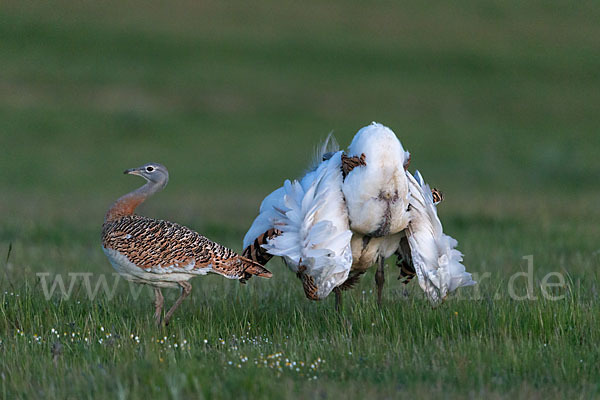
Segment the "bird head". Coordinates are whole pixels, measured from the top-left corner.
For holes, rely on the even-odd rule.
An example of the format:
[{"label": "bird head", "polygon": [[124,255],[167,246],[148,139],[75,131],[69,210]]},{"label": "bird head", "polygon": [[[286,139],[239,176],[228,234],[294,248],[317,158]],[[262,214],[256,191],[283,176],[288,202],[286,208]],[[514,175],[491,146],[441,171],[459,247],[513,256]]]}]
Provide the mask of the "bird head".
[{"label": "bird head", "polygon": [[168,171],[166,167],[158,163],[148,163],[144,165],[136,168],[126,169],[123,174],[127,174],[140,176],[152,183],[158,185],[163,189],[167,184],[169,179],[169,175]]}]

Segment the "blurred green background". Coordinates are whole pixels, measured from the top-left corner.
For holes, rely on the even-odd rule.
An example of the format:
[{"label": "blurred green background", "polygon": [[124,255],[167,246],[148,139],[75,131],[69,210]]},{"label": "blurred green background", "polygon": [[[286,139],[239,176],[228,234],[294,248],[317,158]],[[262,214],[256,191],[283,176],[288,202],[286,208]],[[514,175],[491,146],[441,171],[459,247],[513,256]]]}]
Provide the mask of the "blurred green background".
[{"label": "blurred green background", "polygon": [[[451,235],[476,227],[493,231],[503,224],[530,227],[530,233],[579,238],[584,249],[598,250],[598,191],[600,135],[600,9],[595,2],[532,1],[383,2],[203,1],[146,2],[142,1],[72,1],[36,2],[8,0],[0,5],[0,242],[24,243],[15,247],[15,255],[32,243],[77,243],[99,251],[97,240],[104,212],[113,199],[143,183],[120,172],[153,160],[167,165],[172,175],[168,188],[141,208],[146,215],[179,221],[239,249],[242,236],[256,214],[262,197],[288,179],[302,175],[318,143],[332,130],[344,148],[357,130],[375,119],[391,127],[412,155],[412,168],[421,170],[427,180],[444,191],[447,199],[440,211]],[[24,263],[25,271],[53,268]],[[522,255],[533,253],[533,249],[519,249]]]},{"label": "blurred green background", "polygon": [[[121,171],[153,160],[167,165],[172,175],[168,188],[141,208],[146,215],[179,221],[239,250],[242,236],[256,214],[261,199],[288,178],[301,176],[318,144],[332,130],[344,148],[359,128],[374,120],[390,126],[413,156],[411,168],[421,170],[427,180],[444,191],[447,199],[440,211],[448,232],[459,239],[471,270],[519,269],[520,256],[537,252],[538,242],[517,247],[502,241],[508,231],[519,245],[517,237],[530,235],[553,249],[570,241],[584,258],[598,256],[598,212],[600,74],[600,9],[595,2],[532,1],[385,2],[278,2],[164,1],[64,1],[47,2],[3,1],[0,10],[0,242],[5,247],[11,242],[20,271],[61,270],[60,257],[44,265],[27,257],[36,245],[41,252],[81,245],[98,261],[80,268],[105,270],[97,239],[104,212],[114,199],[141,184],[141,180],[122,176]],[[491,253],[506,254],[507,250],[515,253],[511,260],[491,260]]]},{"label": "blurred green background", "polygon": [[[64,209],[52,211],[62,217],[74,213],[99,220],[104,208],[115,197],[138,183],[119,175],[122,169],[153,160],[166,164],[172,172],[171,187],[148,207],[210,220],[214,215],[243,218],[243,226],[263,195],[287,178],[301,174],[315,145],[332,130],[344,147],[360,127],[375,119],[391,127],[413,155],[413,166],[448,193],[450,208],[460,199],[461,210],[489,205],[507,197],[528,201],[532,194],[543,193],[542,203],[557,197],[574,200],[597,193],[600,89],[600,9],[595,2],[522,1],[398,2],[258,2],[182,1],[161,2],[127,1],[69,1],[37,2],[8,0],[0,7],[0,126],[2,213],[11,217],[46,218],[48,203],[63,202]],[[507,213],[516,205],[501,203]]]},{"label": "blurred green background", "polygon": [[[478,392],[534,398],[598,395],[598,282],[600,267],[600,192],[600,7],[597,1],[518,0],[486,1],[253,1],[27,1],[3,0],[0,4],[0,260],[1,272],[0,342],[2,390],[63,396],[67,391],[82,399],[92,381],[104,397],[113,398],[127,386],[138,399],[152,394],[157,370],[163,387],[198,396],[191,383],[201,375],[206,397],[279,395],[313,397],[418,396],[472,396]],[[288,179],[302,175],[318,145],[332,130],[344,149],[358,129],[374,120],[391,127],[412,155],[411,170],[420,169],[426,180],[446,193],[439,211],[446,232],[458,239],[469,272],[492,274],[475,289],[485,301],[450,301],[432,312],[413,283],[408,298],[390,266],[381,309],[374,307],[372,272],[345,299],[348,309],[339,319],[330,300],[318,303],[305,301],[300,283],[276,261],[268,265],[274,276],[270,281],[254,279],[245,288],[216,276],[194,280],[195,294],[178,311],[175,330],[192,343],[192,351],[164,362],[154,342],[149,300],[133,301],[122,288],[120,301],[75,299],[42,301],[35,272],[113,272],[100,248],[100,230],[106,208],[119,196],[143,184],[141,179],[122,175],[122,170],[153,161],[166,164],[172,177],[168,187],[138,210],[144,215],[180,222],[237,250],[265,195]],[[272,379],[271,370],[250,369],[224,373],[230,350],[204,347],[203,337],[213,342],[244,331],[245,320],[273,337],[273,348],[244,346],[242,352],[277,351],[306,360],[325,356],[331,361],[315,387],[298,377]],[[550,270],[564,273],[568,284],[555,290],[569,297],[563,302],[510,302],[506,284],[510,274],[525,269],[525,255],[534,255],[536,284]],[[64,362],[55,369],[50,358],[51,328],[105,330],[115,333],[144,332],[145,353],[121,340],[122,349],[95,343],[65,348]],[[170,379],[185,370],[187,382],[175,384]],[[35,335],[44,335],[43,346],[35,347]],[[82,372],[70,381],[71,368]]]}]

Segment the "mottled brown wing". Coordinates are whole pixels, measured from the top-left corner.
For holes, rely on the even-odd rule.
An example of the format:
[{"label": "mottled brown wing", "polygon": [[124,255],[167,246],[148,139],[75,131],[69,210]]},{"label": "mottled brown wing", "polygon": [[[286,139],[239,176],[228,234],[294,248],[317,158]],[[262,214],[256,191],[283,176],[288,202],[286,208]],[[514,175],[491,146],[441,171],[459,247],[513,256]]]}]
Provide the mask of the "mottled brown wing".
[{"label": "mottled brown wing", "polygon": [[345,154],[341,154],[342,167],[342,171],[343,179],[345,179],[348,174],[355,168],[358,166],[366,166],[365,155],[363,152],[360,156],[355,156],[349,157]]},{"label": "mottled brown wing", "polygon": [[103,226],[102,241],[105,248],[113,249],[126,256],[132,263],[148,272],[155,272],[159,273],[170,272],[174,269],[192,272],[196,270],[211,267],[213,272],[230,277],[242,278],[246,273],[254,275],[269,277],[270,273],[260,265],[240,256],[233,251],[207,238],[188,228],[175,223],[133,215],[124,217],[107,223]]}]

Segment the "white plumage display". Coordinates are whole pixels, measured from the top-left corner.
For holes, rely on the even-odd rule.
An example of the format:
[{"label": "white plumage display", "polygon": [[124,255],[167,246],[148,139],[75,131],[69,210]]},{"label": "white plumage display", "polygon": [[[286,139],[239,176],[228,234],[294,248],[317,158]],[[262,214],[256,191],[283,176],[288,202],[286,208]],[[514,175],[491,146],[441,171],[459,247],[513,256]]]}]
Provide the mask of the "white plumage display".
[{"label": "white plumage display", "polygon": [[270,240],[264,247],[270,254],[282,256],[290,268],[299,275],[303,282],[305,292],[309,298],[317,300],[325,297],[335,288],[347,279],[352,261],[350,241],[352,235],[341,189],[342,180],[341,161],[342,152],[337,152],[328,160],[321,163],[316,170],[307,174],[301,181],[285,181],[283,195],[283,207],[277,209],[277,216],[274,225],[281,233]]},{"label": "white plumage display", "polygon": [[463,255],[455,248],[457,241],[444,234],[435,206],[442,198],[437,190],[431,191],[418,172],[413,176],[407,171],[411,155],[405,150],[392,130],[378,123],[372,123],[357,132],[347,152],[338,151],[336,143],[326,153],[327,141],[318,157],[318,164],[299,181],[289,181],[266,197],[261,205],[259,214],[244,238],[244,255],[264,265],[273,256],[280,256],[302,281],[306,296],[314,300],[324,299],[334,290],[338,308],[342,290],[352,287],[366,270],[378,262],[376,277],[379,303],[384,280],[384,260],[397,253],[402,276],[410,278],[416,274],[420,286],[434,305],[441,303],[449,293],[460,287],[476,284],[461,263]]},{"label": "white plumage display", "polygon": [[414,177],[407,173],[411,196],[411,216],[407,236],[411,251],[413,262],[420,286],[425,292],[433,304],[437,304],[443,301],[447,295],[462,286],[469,286],[475,284],[471,277],[462,264],[462,253],[455,249],[457,241],[453,238],[443,233],[442,225],[437,215],[437,211],[430,188],[424,181],[420,173],[416,171]]},{"label": "white plumage display", "polygon": [[363,156],[365,164],[348,172],[342,187],[352,230],[355,232],[373,237],[380,237],[397,233],[406,228],[409,219],[407,210],[409,201],[408,184],[405,174],[404,166],[410,157],[392,131],[388,128],[379,124],[371,124],[359,130],[349,146],[348,153],[349,158]]}]

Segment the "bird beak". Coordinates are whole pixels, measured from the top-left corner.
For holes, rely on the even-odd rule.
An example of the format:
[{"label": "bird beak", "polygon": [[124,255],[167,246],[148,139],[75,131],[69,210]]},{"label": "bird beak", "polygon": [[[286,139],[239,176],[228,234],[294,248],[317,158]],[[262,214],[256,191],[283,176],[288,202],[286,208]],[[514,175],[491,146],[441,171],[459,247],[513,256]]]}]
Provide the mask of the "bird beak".
[{"label": "bird beak", "polygon": [[140,173],[140,172],[138,168],[131,168],[133,169],[128,169],[124,171],[124,174],[138,175],[139,177]]}]

